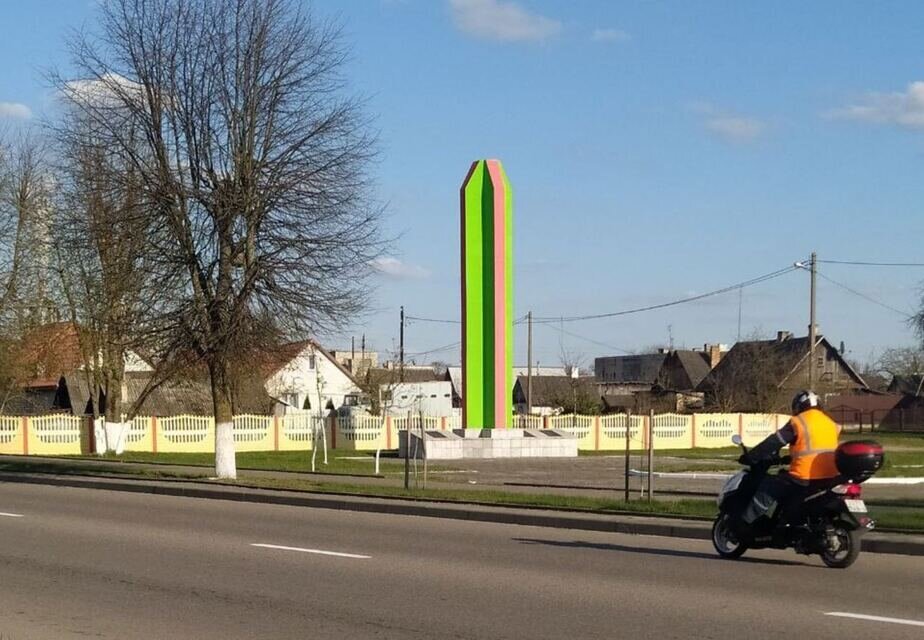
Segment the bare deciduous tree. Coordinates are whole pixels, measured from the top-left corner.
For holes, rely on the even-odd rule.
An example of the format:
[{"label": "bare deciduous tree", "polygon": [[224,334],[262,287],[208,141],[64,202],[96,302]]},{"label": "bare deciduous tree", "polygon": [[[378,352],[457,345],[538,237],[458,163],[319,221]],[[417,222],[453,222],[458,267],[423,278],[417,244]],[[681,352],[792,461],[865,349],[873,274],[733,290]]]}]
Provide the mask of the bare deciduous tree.
[{"label": "bare deciduous tree", "polygon": [[721,412],[741,411],[774,412],[787,405],[789,392],[781,387],[781,383],[792,373],[792,362],[773,340],[766,340],[758,329],[750,337],[736,344],[732,350],[707,377],[703,385],[707,405]]},{"label": "bare deciduous tree", "polygon": [[34,132],[27,131],[21,133],[4,146],[3,159],[0,163],[0,252],[0,272],[3,278],[0,306],[8,327],[16,332],[21,332],[47,321],[53,307],[47,285],[49,262],[49,240],[52,217],[51,197],[52,185],[45,142]]},{"label": "bare deciduous tree", "polygon": [[[158,304],[170,290],[168,281],[153,278],[155,257],[150,250],[158,233],[157,218],[152,215],[138,171],[119,146],[108,144],[107,135],[100,135],[93,122],[82,116],[79,104],[65,103],[65,115],[56,125],[58,160],[57,180],[59,205],[53,233],[54,256],[60,291],[78,333],[87,384],[94,402],[94,413],[103,412],[105,417],[104,448],[120,453],[125,431],[124,414],[130,422],[143,399],[143,395],[129,407],[123,406],[123,388],[127,356],[144,345],[148,331],[155,325],[145,324],[146,318],[157,318]],[[147,383],[153,387],[164,379],[155,373]],[[98,406],[99,398],[105,398],[104,409]]]},{"label": "bare deciduous tree", "polygon": [[899,347],[886,349],[875,363],[875,369],[879,372],[887,374],[891,377],[898,376],[909,376],[924,373],[924,350],[914,347]]},{"label": "bare deciduous tree", "polygon": [[20,339],[31,329],[55,317],[55,307],[47,287],[48,253],[47,238],[52,212],[50,205],[51,182],[47,164],[47,150],[44,141],[34,130],[27,129],[14,133],[6,129],[0,136],[0,413],[10,401],[19,396],[24,383],[31,373],[22,361]]},{"label": "bare deciduous tree", "polygon": [[[156,268],[166,280],[183,274],[183,294],[161,309],[161,316],[173,320],[163,339],[162,355],[192,354],[206,364],[211,378],[216,424],[216,473],[221,477],[236,476],[232,430],[232,362],[254,323],[266,317],[291,334],[339,328],[365,306],[370,263],[380,252],[379,208],[372,200],[368,169],[375,147],[359,101],[343,95],[343,51],[336,27],[316,21],[290,0],[110,0],[101,6],[101,33],[96,37],[80,37],[73,45],[73,62],[80,79],[57,78],[57,86],[132,165],[152,206],[150,212],[167,231],[153,246],[160,257]],[[94,100],[78,99],[88,91],[101,97]]]}]

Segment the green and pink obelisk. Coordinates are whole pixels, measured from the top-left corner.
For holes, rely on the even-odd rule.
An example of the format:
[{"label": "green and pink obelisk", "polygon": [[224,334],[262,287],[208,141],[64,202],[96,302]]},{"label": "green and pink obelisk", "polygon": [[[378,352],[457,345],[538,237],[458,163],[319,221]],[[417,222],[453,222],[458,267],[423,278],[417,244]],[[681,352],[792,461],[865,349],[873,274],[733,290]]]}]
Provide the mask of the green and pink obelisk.
[{"label": "green and pink obelisk", "polygon": [[472,163],[461,189],[462,374],[463,380],[463,427],[468,429],[507,428],[512,419],[513,294],[512,193],[501,163],[497,160],[479,160]]}]

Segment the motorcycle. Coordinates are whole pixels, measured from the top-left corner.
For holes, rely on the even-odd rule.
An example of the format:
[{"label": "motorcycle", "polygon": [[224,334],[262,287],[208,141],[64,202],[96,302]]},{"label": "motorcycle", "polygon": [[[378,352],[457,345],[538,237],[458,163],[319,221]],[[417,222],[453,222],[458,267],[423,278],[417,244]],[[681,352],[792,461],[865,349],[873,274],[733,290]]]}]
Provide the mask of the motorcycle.
[{"label": "motorcycle", "polygon": [[[793,549],[798,553],[806,555],[818,554],[827,567],[844,569],[852,565],[860,553],[862,535],[876,527],[862,499],[861,483],[876,473],[883,463],[882,447],[874,441],[843,442],[835,452],[837,468],[841,475],[824,486],[798,494],[791,499],[802,501],[797,505],[777,505],[776,512],[747,524],[742,517],[771,468],[790,463],[789,456],[752,463],[727,480],[717,496],[719,511],[712,528],[712,542],[719,556],[726,559],[737,559],[750,549]],[[731,440],[747,454],[747,448],[736,434]]]}]

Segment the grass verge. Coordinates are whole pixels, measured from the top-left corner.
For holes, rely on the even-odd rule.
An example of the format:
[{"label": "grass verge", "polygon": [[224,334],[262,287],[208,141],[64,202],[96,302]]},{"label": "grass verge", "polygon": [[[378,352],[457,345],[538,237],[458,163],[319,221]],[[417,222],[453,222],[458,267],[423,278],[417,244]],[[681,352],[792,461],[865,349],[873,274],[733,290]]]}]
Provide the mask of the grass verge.
[{"label": "grass verge", "polygon": [[[716,509],[713,501],[689,499],[684,500],[624,501],[602,497],[510,492],[500,490],[431,488],[405,490],[401,487],[385,485],[358,485],[339,481],[326,481],[316,477],[306,478],[245,477],[232,481],[209,480],[205,471],[201,474],[154,468],[144,468],[114,463],[110,465],[83,463],[75,459],[71,464],[24,461],[0,462],[0,472],[49,473],[64,475],[90,475],[146,479],[187,480],[262,489],[276,489],[344,495],[368,496],[521,507],[557,509],[595,513],[684,517],[699,519],[712,519]],[[877,521],[880,528],[913,532],[924,532],[924,501],[883,500],[870,504],[871,514]]]},{"label": "grass verge", "polygon": [[[740,468],[736,461],[742,451],[737,447],[664,450],[656,452],[654,469],[661,472],[732,471]],[[885,450],[885,461],[882,469],[877,473],[877,477],[924,477],[924,438],[913,436],[895,436],[885,443],[877,434],[871,437],[882,443]],[[916,443],[919,448],[911,447],[912,443]],[[847,439],[858,439],[858,437],[851,437]]]},{"label": "grass verge", "polygon": [[[311,451],[283,451],[281,452],[236,452],[236,462],[239,469],[294,472],[311,472]],[[104,456],[75,456],[74,459],[107,460],[114,462],[134,462],[209,467],[214,469],[214,453],[168,453],[126,452],[122,454],[108,454]],[[328,465],[323,465],[323,455],[319,450],[317,454],[315,468],[317,472],[338,474],[361,475],[375,475],[374,453],[361,452],[328,451]],[[380,471],[383,475],[402,473],[404,462],[394,457],[382,456],[380,460]]]}]

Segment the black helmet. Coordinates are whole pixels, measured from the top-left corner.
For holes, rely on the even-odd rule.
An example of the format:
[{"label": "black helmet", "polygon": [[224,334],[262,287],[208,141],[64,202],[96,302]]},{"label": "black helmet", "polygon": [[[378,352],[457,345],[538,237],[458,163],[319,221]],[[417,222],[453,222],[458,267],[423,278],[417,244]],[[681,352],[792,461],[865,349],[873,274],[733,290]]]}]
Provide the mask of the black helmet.
[{"label": "black helmet", "polygon": [[792,404],[792,413],[795,415],[812,408],[819,408],[819,398],[813,391],[804,390],[797,393],[793,399]]}]

